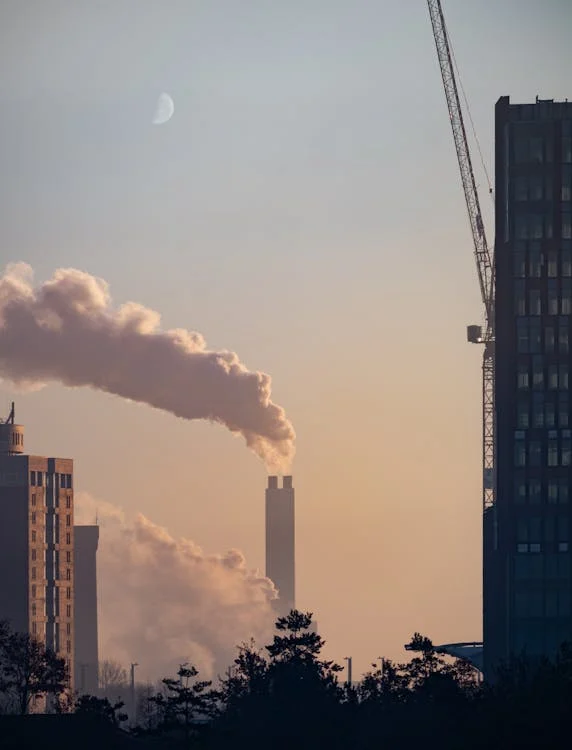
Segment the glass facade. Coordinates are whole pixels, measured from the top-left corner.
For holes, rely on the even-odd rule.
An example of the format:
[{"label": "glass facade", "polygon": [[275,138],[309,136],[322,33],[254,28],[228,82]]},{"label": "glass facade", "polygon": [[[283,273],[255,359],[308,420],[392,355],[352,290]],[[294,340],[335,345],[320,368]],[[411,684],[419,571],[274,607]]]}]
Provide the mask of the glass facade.
[{"label": "glass facade", "polygon": [[563,640],[572,640],[572,592],[569,488],[572,481],[572,442],[569,381],[572,314],[572,181],[570,148],[572,104],[538,100],[535,105],[512,105],[505,96],[496,105],[496,326],[496,365],[495,382],[497,477],[496,504],[484,522],[484,623],[485,669],[490,673],[499,662],[524,651],[529,655],[553,655]]}]

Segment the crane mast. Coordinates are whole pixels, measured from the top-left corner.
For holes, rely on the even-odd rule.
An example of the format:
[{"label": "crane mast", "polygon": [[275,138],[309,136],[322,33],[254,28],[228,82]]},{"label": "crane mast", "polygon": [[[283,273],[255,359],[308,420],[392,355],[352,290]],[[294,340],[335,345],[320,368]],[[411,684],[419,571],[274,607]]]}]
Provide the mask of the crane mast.
[{"label": "crane mast", "polygon": [[475,334],[475,327],[469,327],[471,343],[484,343],[482,392],[483,406],[482,422],[483,434],[483,511],[495,506],[495,424],[494,379],[495,364],[494,349],[494,267],[486,236],[459,96],[450,44],[440,0],[427,0],[446,99],[472,236],[479,283],[485,316],[484,334]]}]

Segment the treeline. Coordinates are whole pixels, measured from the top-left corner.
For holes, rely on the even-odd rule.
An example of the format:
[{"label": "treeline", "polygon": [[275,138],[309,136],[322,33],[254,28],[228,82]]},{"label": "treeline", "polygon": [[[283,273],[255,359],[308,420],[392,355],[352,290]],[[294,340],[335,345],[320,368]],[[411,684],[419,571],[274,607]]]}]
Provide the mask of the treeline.
[{"label": "treeline", "polygon": [[[560,748],[572,729],[572,650],[564,645],[556,660],[532,663],[522,658],[500,671],[493,685],[482,684],[476,671],[466,662],[437,654],[430,640],[416,633],[410,643],[414,657],[403,665],[386,660],[364,676],[358,685],[346,685],[340,677],[341,666],[321,658],[324,640],[310,629],[311,615],[295,611],[277,621],[273,642],[261,649],[253,643],[242,645],[228,674],[214,683],[202,680],[193,665],[181,665],[177,675],[163,680],[159,689],[144,697],[144,710],[139,712],[137,725],[128,731],[133,746],[206,748],[247,748],[251,750],[346,748],[365,750],[370,748],[407,749],[429,744],[442,750],[481,748]],[[25,712],[33,695],[51,694],[55,711],[70,712],[93,723],[94,719],[119,732],[126,719],[123,703],[96,696],[66,697],[59,661],[50,653],[38,673],[28,684],[3,665],[9,654],[0,647],[1,690],[11,693],[12,705]]]}]

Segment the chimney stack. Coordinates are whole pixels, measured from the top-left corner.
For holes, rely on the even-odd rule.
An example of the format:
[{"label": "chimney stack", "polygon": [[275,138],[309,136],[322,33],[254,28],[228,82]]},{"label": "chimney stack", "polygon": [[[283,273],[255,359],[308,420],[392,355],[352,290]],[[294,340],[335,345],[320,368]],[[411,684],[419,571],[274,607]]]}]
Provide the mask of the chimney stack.
[{"label": "chimney stack", "polygon": [[278,591],[278,599],[276,603],[276,611],[279,616],[286,616],[295,606],[295,499],[292,476],[283,476],[282,487],[279,487],[277,476],[269,476],[266,492],[266,574],[274,583]]}]

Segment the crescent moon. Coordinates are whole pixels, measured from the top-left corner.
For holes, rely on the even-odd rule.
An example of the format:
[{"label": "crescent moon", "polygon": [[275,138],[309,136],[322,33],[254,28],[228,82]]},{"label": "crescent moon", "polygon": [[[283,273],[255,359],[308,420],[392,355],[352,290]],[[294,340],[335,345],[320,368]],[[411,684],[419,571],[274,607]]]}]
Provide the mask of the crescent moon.
[{"label": "crescent moon", "polygon": [[163,124],[169,121],[173,115],[174,111],[174,102],[170,95],[162,92],[157,101],[155,111],[152,122],[153,124],[158,125]]}]

